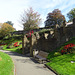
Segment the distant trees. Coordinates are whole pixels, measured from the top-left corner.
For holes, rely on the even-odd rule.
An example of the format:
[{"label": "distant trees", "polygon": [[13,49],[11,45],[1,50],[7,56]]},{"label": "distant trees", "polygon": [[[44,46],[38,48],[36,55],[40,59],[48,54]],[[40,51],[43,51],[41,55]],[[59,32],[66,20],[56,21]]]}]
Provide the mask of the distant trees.
[{"label": "distant trees", "polygon": [[48,13],[45,23],[45,27],[46,27],[58,24],[60,27],[65,19],[64,15],[62,15],[61,11],[59,9],[55,9],[50,13]]},{"label": "distant trees", "polygon": [[14,28],[10,25],[6,23],[0,23],[0,37],[4,37],[6,35],[10,32],[14,31]]},{"label": "distant trees", "polygon": [[67,17],[69,18],[69,22],[73,20],[74,17],[75,19],[75,8],[72,8],[74,9],[70,9],[72,10],[68,12]]},{"label": "distant trees", "polygon": [[4,23],[8,23],[8,24],[13,26],[13,25],[12,21],[8,21]]},{"label": "distant trees", "polygon": [[29,30],[33,29],[38,28],[41,21],[40,14],[39,16],[38,12],[33,12],[35,11],[31,8],[30,7],[27,11],[23,11],[25,12],[21,15],[21,19],[23,26],[24,31],[25,30]]}]

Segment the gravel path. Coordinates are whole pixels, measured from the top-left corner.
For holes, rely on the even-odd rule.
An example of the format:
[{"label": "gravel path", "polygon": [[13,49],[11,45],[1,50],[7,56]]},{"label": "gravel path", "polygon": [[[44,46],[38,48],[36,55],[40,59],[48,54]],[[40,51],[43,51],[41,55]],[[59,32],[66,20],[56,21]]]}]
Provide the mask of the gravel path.
[{"label": "gravel path", "polygon": [[44,66],[43,64],[40,64],[36,62],[33,58],[24,56],[24,55],[19,54],[14,52],[8,51],[0,50],[1,51],[6,53],[10,55],[14,62],[16,70],[16,75],[56,75],[54,73],[45,67]]}]

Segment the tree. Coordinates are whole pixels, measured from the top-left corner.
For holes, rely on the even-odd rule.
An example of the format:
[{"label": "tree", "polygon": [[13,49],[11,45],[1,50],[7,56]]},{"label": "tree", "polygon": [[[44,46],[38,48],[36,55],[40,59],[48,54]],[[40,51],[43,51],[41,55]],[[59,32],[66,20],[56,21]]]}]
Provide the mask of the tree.
[{"label": "tree", "polygon": [[13,25],[12,21],[8,21],[4,23],[8,23],[8,24],[13,26]]},{"label": "tree", "polygon": [[69,22],[73,20],[74,17],[75,19],[75,8],[73,8],[73,10],[72,8],[70,12],[69,10],[69,14],[68,12],[67,16],[69,18]]},{"label": "tree", "polygon": [[24,31],[25,30],[29,30],[34,29],[40,27],[37,25],[39,25],[41,21],[40,14],[39,16],[38,12],[34,12],[32,8],[29,8],[26,12],[25,10],[22,16],[21,14],[21,19]]},{"label": "tree", "polygon": [[52,26],[58,24],[60,27],[65,19],[64,15],[62,15],[60,10],[59,9],[55,9],[50,13],[48,13],[47,18],[47,20],[45,22],[45,27]]},{"label": "tree", "polygon": [[6,23],[2,23],[4,24],[0,24],[0,37],[4,37],[6,35],[10,32],[14,31],[14,28],[10,25]]}]

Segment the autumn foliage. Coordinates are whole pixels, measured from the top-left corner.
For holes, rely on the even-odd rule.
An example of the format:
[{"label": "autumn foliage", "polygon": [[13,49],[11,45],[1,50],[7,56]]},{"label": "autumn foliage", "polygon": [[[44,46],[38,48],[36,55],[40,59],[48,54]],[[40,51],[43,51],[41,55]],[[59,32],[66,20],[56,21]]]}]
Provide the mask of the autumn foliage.
[{"label": "autumn foliage", "polygon": [[14,31],[14,28],[10,25],[7,23],[2,23],[4,24],[0,24],[0,37],[4,37],[6,35],[10,32]]},{"label": "autumn foliage", "polygon": [[64,15],[62,15],[61,11],[58,9],[56,9],[52,11],[53,12],[48,13],[46,20],[47,19],[45,22],[45,27],[54,25],[58,24],[60,27],[65,19]]},{"label": "autumn foliage", "polygon": [[30,30],[34,29],[39,28],[39,24],[41,23],[40,13],[39,15],[37,11],[36,13],[32,8],[31,6],[27,11],[25,10],[23,14],[22,16],[21,14],[21,19],[23,26],[24,30]]}]

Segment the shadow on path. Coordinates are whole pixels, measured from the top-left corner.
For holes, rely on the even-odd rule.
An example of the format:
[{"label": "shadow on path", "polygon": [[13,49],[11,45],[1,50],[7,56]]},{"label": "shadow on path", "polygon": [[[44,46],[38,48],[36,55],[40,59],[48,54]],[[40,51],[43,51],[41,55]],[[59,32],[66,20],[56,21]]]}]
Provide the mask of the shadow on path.
[{"label": "shadow on path", "polygon": [[37,63],[39,64],[38,61],[37,61],[32,57],[31,57],[28,55],[18,54],[20,53],[10,51],[0,50],[1,51],[11,56],[15,56],[24,57],[29,57],[31,59],[16,59],[14,60],[19,61],[23,63],[28,62],[34,61],[32,62]]},{"label": "shadow on path", "polygon": [[5,53],[11,56],[14,62],[15,68],[16,66],[16,71],[17,75],[56,75],[54,73],[45,67],[44,66],[43,64],[39,64],[33,57],[31,57],[24,55],[14,52],[2,50],[0,50],[0,51]]}]

